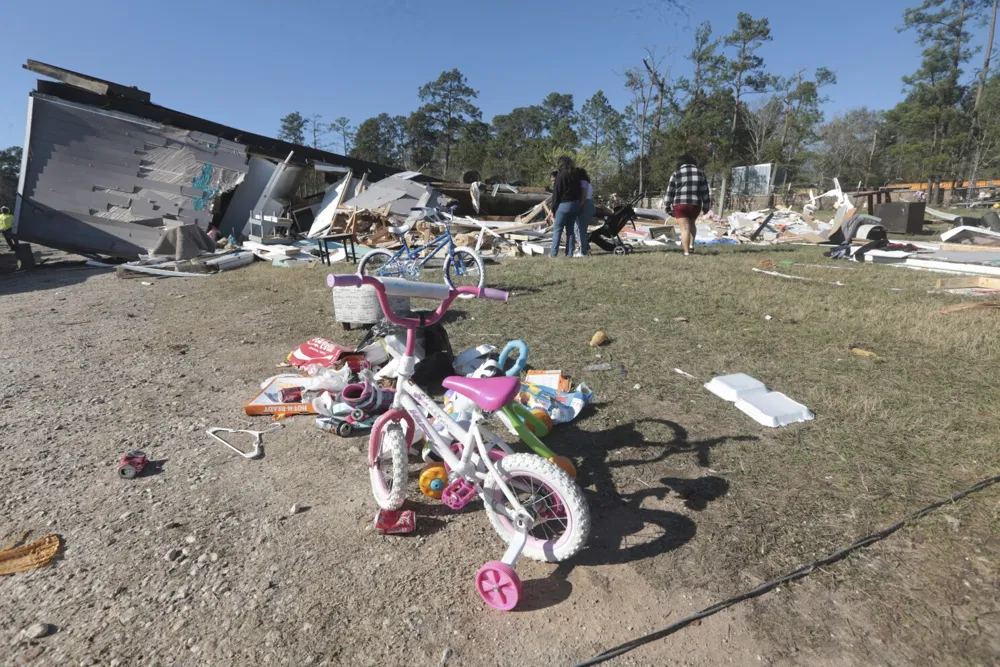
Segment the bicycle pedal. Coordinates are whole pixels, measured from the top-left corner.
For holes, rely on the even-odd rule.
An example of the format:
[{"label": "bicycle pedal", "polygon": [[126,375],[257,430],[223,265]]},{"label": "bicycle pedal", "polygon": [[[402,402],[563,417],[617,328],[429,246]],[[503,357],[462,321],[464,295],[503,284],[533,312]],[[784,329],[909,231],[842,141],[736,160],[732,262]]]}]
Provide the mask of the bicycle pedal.
[{"label": "bicycle pedal", "polygon": [[457,511],[463,509],[477,494],[476,486],[463,479],[456,479],[445,488],[442,493],[441,499],[444,504],[451,509]]}]

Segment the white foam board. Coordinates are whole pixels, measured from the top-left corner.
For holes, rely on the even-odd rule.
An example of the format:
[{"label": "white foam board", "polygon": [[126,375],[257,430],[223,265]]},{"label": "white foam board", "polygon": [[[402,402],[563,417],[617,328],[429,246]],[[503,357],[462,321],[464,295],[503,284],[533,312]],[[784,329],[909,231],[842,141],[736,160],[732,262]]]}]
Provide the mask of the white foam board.
[{"label": "white foam board", "polygon": [[765,393],[752,393],[736,401],[736,407],[762,425],[770,427],[779,427],[814,419],[814,414],[805,406],[791,399],[782,393],[778,392],[767,392]]},{"label": "white foam board", "polygon": [[767,388],[763,383],[748,375],[741,373],[716,377],[704,385],[707,390],[726,401],[735,402],[742,397],[754,394],[767,392]]}]

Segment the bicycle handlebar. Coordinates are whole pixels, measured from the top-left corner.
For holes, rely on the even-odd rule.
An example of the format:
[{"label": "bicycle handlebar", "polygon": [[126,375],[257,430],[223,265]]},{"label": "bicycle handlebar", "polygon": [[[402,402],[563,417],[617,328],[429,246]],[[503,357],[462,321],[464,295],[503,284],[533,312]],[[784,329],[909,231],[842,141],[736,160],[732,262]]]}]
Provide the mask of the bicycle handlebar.
[{"label": "bicycle handlebar", "polygon": [[[375,288],[381,308],[389,321],[404,328],[431,326],[440,320],[456,298],[464,293],[480,298],[508,302],[509,293],[496,289],[465,286],[454,289],[444,284],[421,283],[394,278],[378,278],[353,274],[332,275],[327,276],[327,284],[329,288],[344,287],[359,287],[363,285],[369,285]],[[430,317],[423,315],[417,318],[400,316],[393,313],[388,296],[435,299],[442,302]]]}]

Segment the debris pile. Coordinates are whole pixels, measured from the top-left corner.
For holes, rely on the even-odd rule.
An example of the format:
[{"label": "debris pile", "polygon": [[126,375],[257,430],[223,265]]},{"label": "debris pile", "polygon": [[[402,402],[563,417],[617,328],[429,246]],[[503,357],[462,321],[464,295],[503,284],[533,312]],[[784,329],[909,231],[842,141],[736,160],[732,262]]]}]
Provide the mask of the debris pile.
[{"label": "debris pile", "polygon": [[[291,351],[281,365],[288,370],[263,380],[257,393],[244,405],[247,416],[270,416],[273,423],[297,415],[312,415],[317,428],[346,438],[372,428],[380,416],[392,407],[398,370],[406,348],[406,331],[384,320],[374,325],[356,349],[324,338],[312,338]],[[526,370],[529,349],[523,341],[511,341],[501,350],[485,344],[454,355],[445,328],[439,324],[421,330],[413,352],[416,364],[413,382],[427,389],[442,389],[446,378],[457,374],[471,378],[523,376],[521,390],[512,403],[497,413],[501,423],[528,448],[575,474],[571,461],[555,454],[542,441],[555,426],[573,421],[592,400],[591,390],[583,383],[573,387],[560,370]],[[263,454],[262,436],[272,429],[254,430],[212,427],[206,433],[248,460]],[[445,411],[461,425],[472,418],[472,401],[451,389],[445,393]],[[254,437],[250,449],[241,449],[218,434],[244,434]],[[415,433],[413,444],[424,440],[424,433]],[[510,447],[505,443],[501,446],[510,453]],[[434,424],[433,414],[425,415]]]}]

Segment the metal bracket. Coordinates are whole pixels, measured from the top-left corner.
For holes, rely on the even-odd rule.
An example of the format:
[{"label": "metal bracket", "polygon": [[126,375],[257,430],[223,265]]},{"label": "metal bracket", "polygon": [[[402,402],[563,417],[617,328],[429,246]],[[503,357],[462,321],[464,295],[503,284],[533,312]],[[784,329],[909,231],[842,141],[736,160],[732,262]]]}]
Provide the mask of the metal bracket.
[{"label": "metal bracket", "polygon": [[527,536],[531,526],[532,521],[523,515],[516,518],[514,523],[516,531],[501,561],[511,567],[515,566],[526,544]]}]

